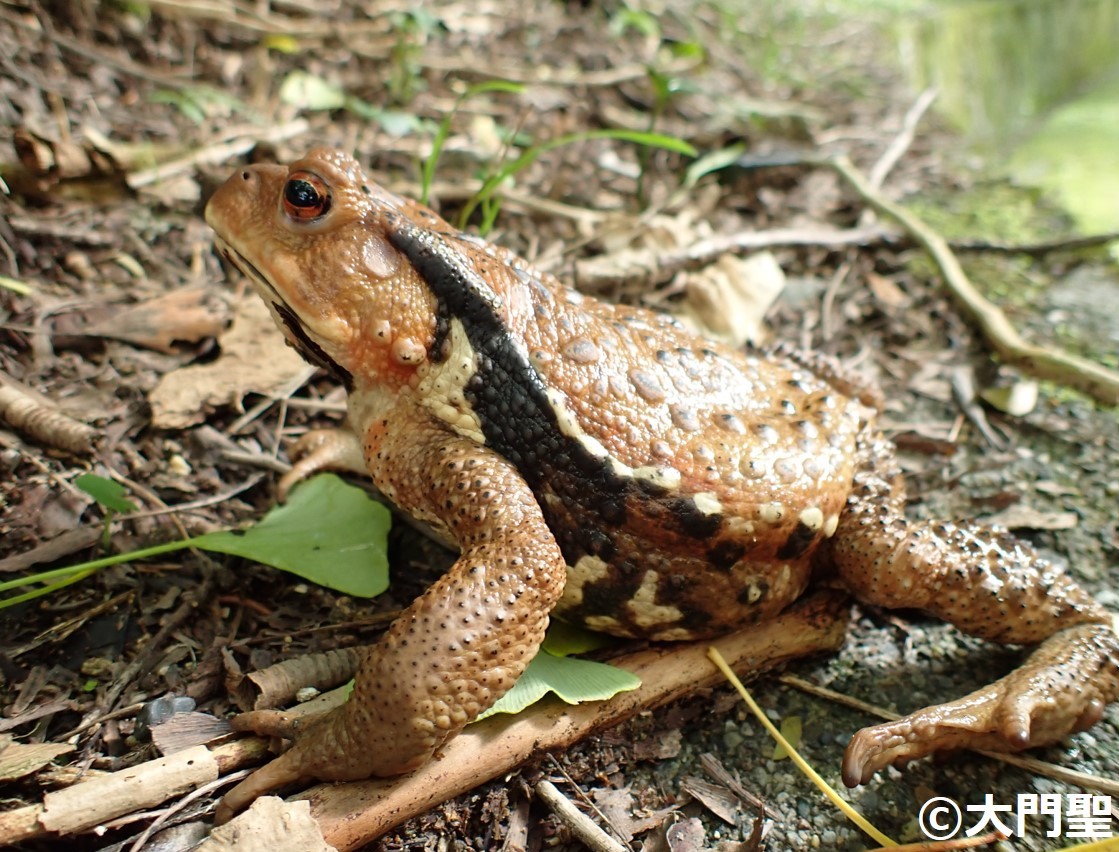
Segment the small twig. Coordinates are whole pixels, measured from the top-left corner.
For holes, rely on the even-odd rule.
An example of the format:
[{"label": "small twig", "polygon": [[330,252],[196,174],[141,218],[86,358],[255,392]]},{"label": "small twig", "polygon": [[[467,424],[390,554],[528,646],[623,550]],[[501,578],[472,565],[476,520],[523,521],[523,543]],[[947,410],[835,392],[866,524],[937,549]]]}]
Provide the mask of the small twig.
[{"label": "small twig", "polygon": [[950,382],[954,398],[962,413],[994,450],[1005,451],[1010,447],[1010,441],[993,427],[980,403],[976,387],[974,373],[970,366],[959,366],[951,371]]},{"label": "small twig", "polygon": [[137,837],[129,849],[129,852],[141,852],[145,847],[149,839],[158,831],[172,818],[183,811],[194,802],[210,796],[213,791],[228,785],[232,777],[241,777],[248,774],[247,770],[222,777],[188,792],[169,806],[158,811],[152,821]]},{"label": "small twig", "polygon": [[297,119],[268,129],[256,131],[237,139],[211,145],[192,151],[185,155],[150,168],[132,172],[126,176],[126,182],[133,190],[159,182],[176,175],[191,171],[200,165],[217,165],[248,152],[261,142],[281,142],[306,132],[310,124],[304,119]]},{"label": "small twig", "polygon": [[[889,173],[912,144],[917,126],[925,113],[937,96],[937,88],[930,88],[922,92],[903,118],[901,129],[876,162],[869,173],[869,183],[877,189],[881,187]],[[848,250],[845,261],[837,270],[830,280],[821,303],[821,334],[824,341],[830,340],[833,335],[833,307],[836,296],[855,266],[856,254],[853,248]],[[869,227],[875,223],[876,217],[870,208],[863,210],[857,222],[857,227]]]},{"label": "small twig", "polygon": [[562,775],[584,804],[588,808],[613,832],[619,841],[628,846],[622,833],[610,819],[584,791],[575,781],[553,754],[549,754],[548,758],[554,770]]},{"label": "small twig", "polygon": [[958,305],[978,326],[996,352],[1007,362],[1018,366],[1031,375],[1059,382],[1082,391],[1107,404],[1119,404],[1119,373],[1093,362],[1062,351],[1032,344],[1023,339],[998,307],[982,296],[970,281],[952,250],[940,234],[902,206],[888,200],[875,190],[846,156],[821,161],[832,168],[846,180],[864,201],[880,213],[897,221],[931,256],[940,269],[946,286]]},{"label": "small twig", "polygon": [[[251,474],[248,478],[227,490],[188,502],[170,505],[164,505],[160,508],[118,515],[116,521],[127,521],[143,518],[155,517],[167,514],[175,515],[221,504],[254,487],[264,478],[264,474]],[[285,472],[291,466],[279,463],[279,472]],[[256,460],[257,456],[250,454],[245,454]],[[189,537],[184,530],[183,537]]]},{"label": "small twig", "polygon": [[626,848],[610,837],[592,820],[584,814],[549,781],[544,778],[535,785],[536,793],[558,818],[565,823],[576,837],[595,852],[627,852]]},{"label": "small twig", "polygon": [[[912,144],[917,126],[938,95],[938,88],[932,87],[922,92],[904,116],[901,130],[892,141],[869,172],[868,179],[871,186],[878,188],[882,186],[889,173]],[[860,225],[869,223],[860,220]]]},{"label": "small twig", "polygon": [[1039,256],[1058,251],[1072,251],[1087,248],[1093,248],[1119,241],[1119,230],[1097,234],[1021,244],[1005,243],[984,240],[964,241],[950,241],[949,244],[955,252],[985,252]]},{"label": "small twig", "polygon": [[600,289],[612,285],[628,285],[666,279],[680,271],[704,265],[727,253],[739,253],[783,246],[808,246],[832,249],[862,246],[891,239],[892,233],[879,227],[846,229],[820,228],[783,228],[760,231],[744,231],[702,240],[681,249],[663,253],[651,251],[627,251],[575,262],[575,277],[580,287],[586,290]]}]

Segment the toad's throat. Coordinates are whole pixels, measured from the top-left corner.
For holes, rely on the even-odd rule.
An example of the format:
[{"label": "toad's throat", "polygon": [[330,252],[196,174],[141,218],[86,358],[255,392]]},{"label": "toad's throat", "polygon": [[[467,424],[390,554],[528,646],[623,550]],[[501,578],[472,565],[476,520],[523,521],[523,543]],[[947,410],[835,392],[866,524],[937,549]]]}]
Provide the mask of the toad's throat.
[{"label": "toad's throat", "polygon": [[281,319],[289,333],[288,338],[307,361],[324,369],[336,378],[349,392],[353,390],[353,375],[327,355],[321,346],[311,338],[301,323],[296,313],[286,303],[275,301],[271,304],[275,312]]},{"label": "toad's throat", "polygon": [[351,373],[340,365],[327,354],[320,344],[313,340],[302,324],[296,312],[285,302],[276,289],[254,264],[227,242],[219,238],[216,242],[219,249],[226,258],[253,282],[281,320],[288,333],[286,337],[307,361],[322,368],[331,374],[350,391],[353,387],[353,378]]}]

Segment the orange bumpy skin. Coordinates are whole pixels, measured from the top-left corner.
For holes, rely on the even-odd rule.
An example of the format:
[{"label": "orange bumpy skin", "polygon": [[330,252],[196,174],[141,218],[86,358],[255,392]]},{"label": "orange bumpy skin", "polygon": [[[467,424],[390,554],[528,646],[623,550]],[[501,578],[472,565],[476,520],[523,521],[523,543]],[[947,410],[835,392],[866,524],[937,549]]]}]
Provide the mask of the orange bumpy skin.
[{"label": "orange bumpy skin", "polygon": [[350,155],[318,148],[291,166],[251,166],[233,175],[206,207],[219,251],[243,271],[266,302],[289,343],[347,384],[350,432],[300,462],[296,477],[323,465],[364,466],[385,496],[459,546],[463,554],[449,572],[395,622],[361,667],[351,701],[299,735],[293,747],[227,796],[223,817],[270,788],[302,778],[353,779],[411,771],[510,687],[536,652],[551,612],[613,634],[664,639],[699,638],[770,618],[803,593],[812,570],[827,571],[859,599],[886,607],[922,607],[975,634],[1003,643],[1042,643],[1022,668],[974,695],[859,732],[844,758],[844,779],[854,785],[890,763],[960,746],[1013,750],[1055,741],[1094,722],[1119,692],[1119,644],[1108,612],[1027,546],[999,530],[905,520],[903,487],[892,449],[875,428],[874,395],[820,357],[789,352],[740,351],[696,337],[667,316],[586,298],[503,250],[455,230],[430,210],[370,183]]}]

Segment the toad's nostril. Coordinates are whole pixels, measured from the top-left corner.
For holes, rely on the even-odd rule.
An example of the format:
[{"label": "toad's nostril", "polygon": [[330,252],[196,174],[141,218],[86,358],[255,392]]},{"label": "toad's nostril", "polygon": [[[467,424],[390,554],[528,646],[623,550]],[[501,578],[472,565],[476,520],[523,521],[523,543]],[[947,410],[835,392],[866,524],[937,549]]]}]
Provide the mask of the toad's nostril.
[{"label": "toad's nostril", "polygon": [[242,179],[248,181],[251,177],[251,173],[247,170],[246,170],[241,173]]}]

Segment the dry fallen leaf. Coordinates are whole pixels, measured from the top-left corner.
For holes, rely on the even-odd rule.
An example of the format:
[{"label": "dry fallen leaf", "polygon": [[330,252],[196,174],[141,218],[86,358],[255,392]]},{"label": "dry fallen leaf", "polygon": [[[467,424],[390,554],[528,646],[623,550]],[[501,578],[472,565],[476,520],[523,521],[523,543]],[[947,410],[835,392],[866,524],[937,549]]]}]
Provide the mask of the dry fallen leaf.
[{"label": "dry fallen leaf", "polygon": [[241,398],[248,392],[269,395],[291,385],[299,375],[310,376],[314,372],[295,351],[288,347],[277,330],[263,302],[252,294],[239,302],[232,325],[220,339],[222,355],[211,363],[187,366],[164,375],[149,395],[153,425],[159,428],[182,429],[201,422],[209,410],[222,405],[239,405]]},{"label": "dry fallen leaf", "polygon": [[115,310],[87,326],[83,332],[88,335],[107,337],[131,343],[135,345],[168,353],[176,352],[175,342],[195,343],[205,338],[219,336],[229,323],[230,305],[222,292],[208,287],[184,287],[123,309]]},{"label": "dry fallen leaf", "polygon": [[0,753],[0,781],[6,782],[13,781],[36,772],[51,763],[56,757],[74,751],[74,746],[65,744],[43,743],[12,743]]},{"label": "dry fallen leaf", "polygon": [[764,315],[785,286],[786,278],[774,255],[768,252],[760,252],[745,258],[727,254],[702,270],[686,275],[684,286],[686,297],[681,314],[687,324],[732,346],[740,346],[747,342],[759,342]]},{"label": "dry fallen leaf", "polygon": [[198,847],[198,852],[229,852],[253,849],[275,852],[337,852],[334,847],[325,842],[317,824],[310,814],[310,803],[306,800],[287,802],[275,796],[264,796],[257,799],[247,811],[225,825],[215,827],[210,837]]}]

